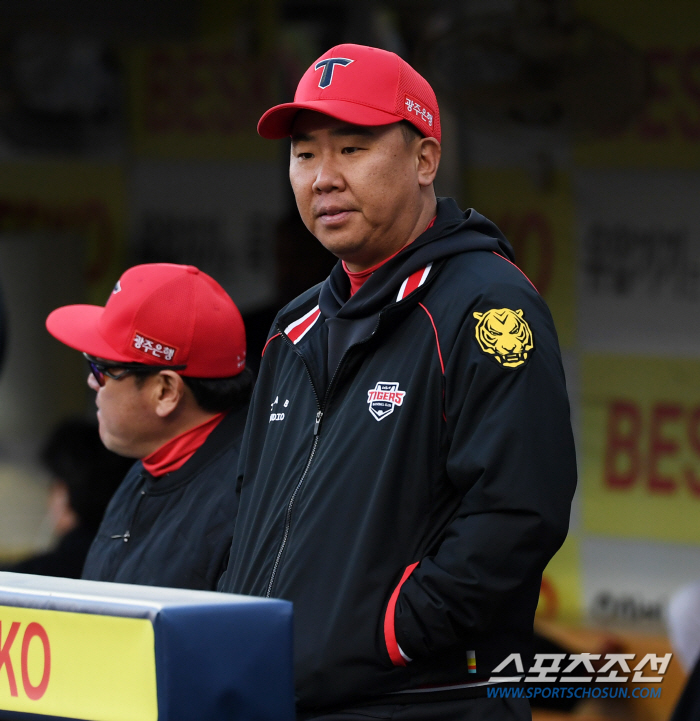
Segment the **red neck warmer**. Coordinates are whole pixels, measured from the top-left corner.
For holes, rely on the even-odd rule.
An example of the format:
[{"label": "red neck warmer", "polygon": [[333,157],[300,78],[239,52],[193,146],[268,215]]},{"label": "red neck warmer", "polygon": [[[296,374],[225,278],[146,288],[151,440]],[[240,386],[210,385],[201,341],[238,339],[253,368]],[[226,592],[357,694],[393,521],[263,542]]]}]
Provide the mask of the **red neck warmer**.
[{"label": "red neck warmer", "polygon": [[[350,294],[351,298],[356,293],[373,273],[384,264],[397,255],[404,248],[402,247],[393,254],[379,263],[365,270],[354,272],[350,271],[344,261],[342,261],[343,268],[348,276],[351,285]],[[427,231],[431,227],[432,227],[436,219],[435,215],[423,232]]]},{"label": "red neck warmer", "polygon": [[219,413],[203,423],[190,429],[168,441],[162,446],[142,460],[144,468],[154,477],[159,477],[176,470],[183,466],[194,454],[225,416],[225,413]]}]

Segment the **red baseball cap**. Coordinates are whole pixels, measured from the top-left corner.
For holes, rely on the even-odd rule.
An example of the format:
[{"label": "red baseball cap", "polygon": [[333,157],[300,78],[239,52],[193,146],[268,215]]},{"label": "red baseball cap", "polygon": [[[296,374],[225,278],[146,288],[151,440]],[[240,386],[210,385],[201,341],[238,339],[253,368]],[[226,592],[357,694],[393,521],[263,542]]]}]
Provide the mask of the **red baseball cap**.
[{"label": "red baseball cap", "polygon": [[222,378],[237,375],[245,368],[246,345],[245,330],[241,314],[230,297],[214,279],[193,266],[157,263],[134,266],[124,273],[115,286],[105,306],[73,305],[58,308],[49,315],[46,322],[47,330],[61,342],[75,349],[105,360],[162,366],[187,365],[182,375],[199,378]]},{"label": "red baseball cap", "polygon": [[275,106],[263,115],[258,124],[258,133],[266,139],[278,139],[290,136],[295,116],[302,109],[316,111],[353,124],[367,126],[385,125],[407,119],[424,135],[441,140],[441,132],[439,110],[435,94],[428,82],[406,62],[394,53],[371,47],[353,44],[342,44],[332,48],[311,65],[299,82],[293,102]]}]

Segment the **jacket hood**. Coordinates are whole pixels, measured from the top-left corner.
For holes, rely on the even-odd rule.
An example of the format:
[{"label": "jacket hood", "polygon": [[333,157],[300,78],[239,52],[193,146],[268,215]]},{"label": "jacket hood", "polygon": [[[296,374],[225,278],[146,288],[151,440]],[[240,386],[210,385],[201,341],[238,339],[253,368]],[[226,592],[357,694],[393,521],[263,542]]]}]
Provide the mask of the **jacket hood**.
[{"label": "jacket hood", "polygon": [[493,251],[514,262],[514,254],[511,246],[496,225],[474,210],[461,211],[452,198],[439,198],[437,202],[437,216],[434,224],[398,254],[376,270],[357,293],[348,299],[350,291],[349,279],[340,261],[335,266],[330,275],[322,285],[319,298],[319,306],[324,317],[352,319],[364,318],[375,314],[394,300],[401,285],[408,276],[432,262],[469,251]]}]

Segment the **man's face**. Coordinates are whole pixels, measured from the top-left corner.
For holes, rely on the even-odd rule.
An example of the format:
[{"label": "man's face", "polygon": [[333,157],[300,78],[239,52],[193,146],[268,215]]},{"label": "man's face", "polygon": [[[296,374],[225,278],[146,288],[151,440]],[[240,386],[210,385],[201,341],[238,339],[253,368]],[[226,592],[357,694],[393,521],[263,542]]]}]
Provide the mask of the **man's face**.
[{"label": "man's face", "polygon": [[156,376],[148,376],[139,383],[135,375],[129,374],[117,380],[105,376],[105,386],[100,386],[91,372],[87,380],[89,387],[97,393],[96,397],[97,415],[100,437],[106,448],[120,455],[139,459],[146,455],[158,431],[157,418],[153,412],[152,395],[152,382]]},{"label": "man's face", "polygon": [[312,111],[301,111],[294,122],[290,160],[290,179],[300,214],[307,227],[328,250],[348,263],[351,270],[363,270],[387,258],[408,242],[421,213],[417,144],[420,138],[407,142],[399,124],[371,127],[352,125]]}]

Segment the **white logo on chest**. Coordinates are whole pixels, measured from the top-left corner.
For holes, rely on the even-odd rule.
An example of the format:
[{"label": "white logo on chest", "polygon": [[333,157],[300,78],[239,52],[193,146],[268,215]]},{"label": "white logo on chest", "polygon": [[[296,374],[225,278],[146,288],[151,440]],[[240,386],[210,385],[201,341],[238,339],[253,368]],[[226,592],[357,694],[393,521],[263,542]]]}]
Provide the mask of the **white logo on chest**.
[{"label": "white logo on chest", "polygon": [[[285,412],[275,412],[275,407],[279,402],[279,396],[277,396],[274,401],[271,405],[271,412],[269,420],[270,423],[276,421],[283,421],[285,418]],[[289,405],[289,401],[290,400],[286,399],[283,405],[286,409]]]},{"label": "white logo on chest", "polygon": [[374,388],[368,391],[368,398],[369,410],[373,417],[378,421],[382,420],[393,412],[396,407],[402,405],[406,392],[399,390],[399,382],[378,382]]}]

